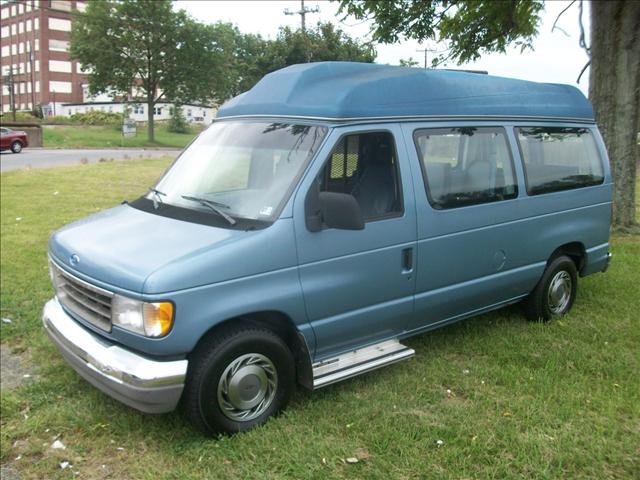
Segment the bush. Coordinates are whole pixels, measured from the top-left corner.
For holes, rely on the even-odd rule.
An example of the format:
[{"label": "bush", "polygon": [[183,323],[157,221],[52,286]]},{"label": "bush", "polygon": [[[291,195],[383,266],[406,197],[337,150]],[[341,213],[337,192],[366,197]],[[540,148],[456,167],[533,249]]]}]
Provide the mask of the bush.
[{"label": "bush", "polygon": [[182,109],[179,105],[175,105],[175,106],[171,108],[171,116],[167,124],[167,131],[175,133],[189,133],[189,127],[187,122],[183,114]]},{"label": "bush", "polygon": [[107,112],[95,110],[84,113],[79,113],[71,115],[69,118],[71,122],[86,125],[121,125],[123,121],[123,116],[121,113]]}]

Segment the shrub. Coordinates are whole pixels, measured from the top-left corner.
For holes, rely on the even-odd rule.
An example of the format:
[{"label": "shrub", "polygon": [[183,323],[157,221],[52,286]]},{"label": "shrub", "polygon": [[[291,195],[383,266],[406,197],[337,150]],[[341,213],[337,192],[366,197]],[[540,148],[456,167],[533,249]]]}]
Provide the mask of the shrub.
[{"label": "shrub", "polygon": [[167,124],[167,131],[175,133],[189,133],[189,127],[187,122],[183,114],[182,108],[178,105],[176,105],[170,109],[171,116]]},{"label": "shrub", "polygon": [[71,115],[70,120],[74,123],[79,123],[85,125],[121,125],[123,121],[123,116],[121,113],[107,112],[95,110],[84,113],[79,113]]}]

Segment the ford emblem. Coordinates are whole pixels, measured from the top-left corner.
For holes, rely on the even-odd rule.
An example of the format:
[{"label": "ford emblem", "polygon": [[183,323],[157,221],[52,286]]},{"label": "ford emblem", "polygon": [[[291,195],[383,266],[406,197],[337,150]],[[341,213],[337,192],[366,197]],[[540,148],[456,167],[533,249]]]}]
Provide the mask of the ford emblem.
[{"label": "ford emblem", "polygon": [[71,264],[71,265],[75,266],[76,265],[80,262],[80,259],[78,255],[76,254],[72,254],[69,259]]}]

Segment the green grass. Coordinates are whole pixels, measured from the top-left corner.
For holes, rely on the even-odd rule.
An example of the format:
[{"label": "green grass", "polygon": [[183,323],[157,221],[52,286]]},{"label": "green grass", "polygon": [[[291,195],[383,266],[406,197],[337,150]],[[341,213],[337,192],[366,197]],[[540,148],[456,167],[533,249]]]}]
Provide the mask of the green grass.
[{"label": "green grass", "polygon": [[138,127],[136,137],[123,138],[121,130],[113,126],[76,126],[58,125],[51,127],[43,127],[43,143],[45,148],[102,148],[125,147],[167,147],[184,148],[201,130],[197,127],[191,127],[191,132],[184,134],[180,134],[167,131],[166,125],[156,123],[155,130],[155,142],[151,143],[147,142],[147,127]]},{"label": "green grass", "polygon": [[[516,306],[496,311],[407,341],[417,352],[416,358],[310,394],[300,390],[285,413],[252,432],[228,438],[206,439],[193,431],[181,412],[157,416],[141,414],[101,394],[72,371],[47,340],[40,325],[41,306],[52,294],[46,268],[46,244],[49,234],[67,222],[140,195],[169,162],[168,158],[5,173],[1,175],[1,313],[14,321],[1,327],[2,342],[29,357],[35,378],[23,388],[1,392],[1,462],[19,471],[23,478],[71,478],[76,470],[80,478],[219,479],[266,478],[366,479],[477,478],[638,478],[640,467],[640,328],[638,310],[640,275],[640,237],[628,235],[613,238],[614,261],[609,272],[580,279],[578,301],[569,316],[545,325],[526,323]],[[63,451],[48,448],[57,434],[67,448]],[[62,471],[57,464],[64,460],[74,466]],[[361,460],[353,466],[342,461],[354,456]]]}]

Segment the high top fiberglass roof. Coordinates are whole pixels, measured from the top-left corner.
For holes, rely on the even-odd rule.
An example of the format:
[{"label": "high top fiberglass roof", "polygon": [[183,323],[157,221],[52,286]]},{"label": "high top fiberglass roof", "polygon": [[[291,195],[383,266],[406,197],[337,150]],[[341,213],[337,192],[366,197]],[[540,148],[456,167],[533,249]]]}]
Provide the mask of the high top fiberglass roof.
[{"label": "high top fiberglass roof", "polygon": [[302,117],[335,120],[351,120],[386,117],[536,117],[554,119],[571,119],[577,121],[593,121],[593,111],[589,102],[577,88],[568,85],[540,83],[459,71],[433,70],[351,62],[321,62],[295,65],[274,72],[265,76],[250,90],[226,102],[217,113],[219,118],[234,116],[269,116]]}]

